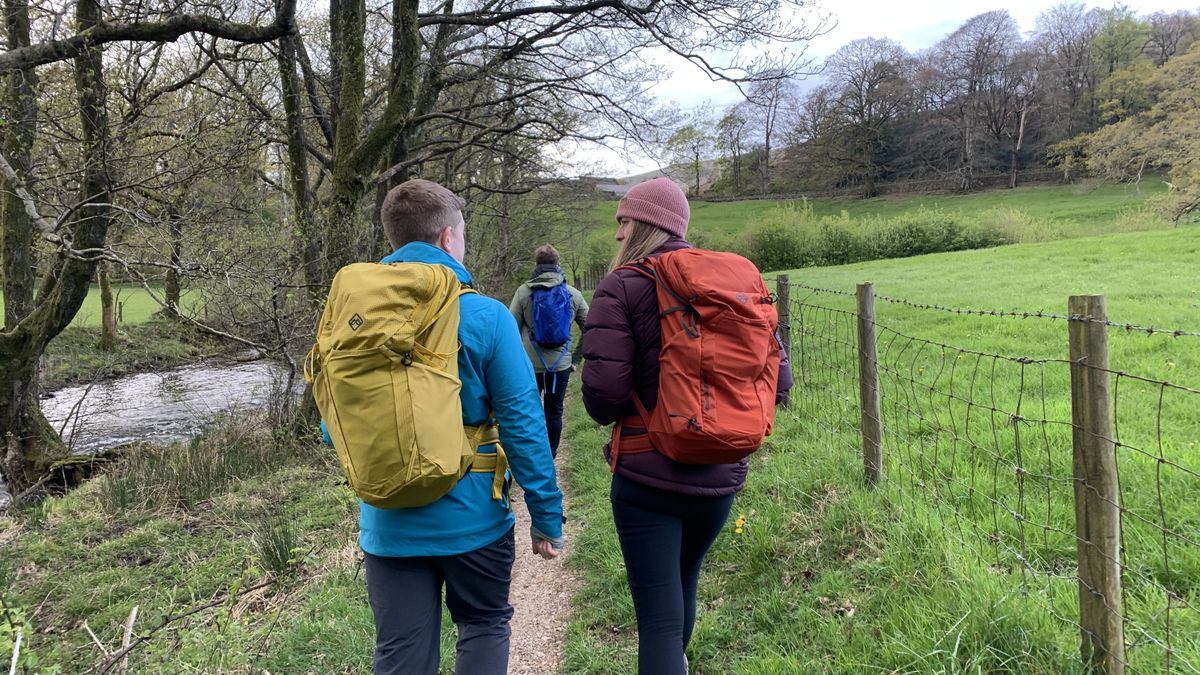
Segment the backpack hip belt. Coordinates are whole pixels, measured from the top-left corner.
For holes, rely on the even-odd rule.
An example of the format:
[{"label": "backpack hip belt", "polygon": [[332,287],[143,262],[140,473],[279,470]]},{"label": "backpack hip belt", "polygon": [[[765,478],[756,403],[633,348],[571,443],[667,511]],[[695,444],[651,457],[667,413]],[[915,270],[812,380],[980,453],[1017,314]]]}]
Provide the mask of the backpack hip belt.
[{"label": "backpack hip belt", "polygon": [[464,431],[474,444],[476,448],[489,445],[494,445],[496,449],[495,453],[477,453],[470,469],[470,473],[493,473],[492,499],[498,501],[503,499],[508,467],[508,462],[506,454],[500,442],[498,426],[493,424],[486,424],[475,426],[463,426]]},{"label": "backpack hip belt", "polygon": [[[615,474],[620,454],[635,454],[658,450],[651,441],[648,430],[648,421],[650,416],[639,397],[635,394],[633,399],[638,410],[637,414],[625,417],[617,421],[613,428],[610,445],[610,470]],[[642,433],[625,436],[623,432],[627,426],[642,429]]]}]

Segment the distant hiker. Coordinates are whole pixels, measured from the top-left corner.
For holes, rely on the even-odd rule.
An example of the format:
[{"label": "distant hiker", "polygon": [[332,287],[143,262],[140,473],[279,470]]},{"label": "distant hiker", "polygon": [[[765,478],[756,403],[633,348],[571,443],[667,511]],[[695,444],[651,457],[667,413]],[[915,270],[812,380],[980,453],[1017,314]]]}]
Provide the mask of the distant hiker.
[{"label": "distant hiker", "polygon": [[563,408],[570,373],[575,368],[572,353],[571,322],[575,322],[582,331],[588,314],[588,305],[579,290],[567,284],[560,264],[560,254],[552,245],[546,244],[535,251],[535,268],[531,279],[517,288],[509,308],[517,323],[537,380],[539,393],[543,396],[544,411],[552,454],[556,456],[561,436]]},{"label": "distant hiker", "polygon": [[791,386],[791,371],[776,335],[777,315],[758,270],[741,256],[694,249],[685,239],[691,209],[683,192],[669,179],[659,178],[632,187],[617,207],[619,250],[607,275],[596,290],[583,339],[584,357],[582,399],[589,414],[600,424],[615,423],[611,440],[603,449],[613,471],[610,498],[638,623],[639,671],[643,675],[686,675],[686,649],[694,627],[698,578],[703,559],[722,528],[748,471],[746,456],[755,450],[772,427],[774,406]]},{"label": "distant hiker", "polygon": [[464,201],[437,183],[412,179],[389,191],[380,215],[387,238],[396,250],[380,262],[348,265],[335,276],[311,359],[319,369],[313,387],[328,435],[361,502],[359,523],[369,599],[376,623],[375,672],[380,674],[433,675],[439,671],[442,596],[458,631],[456,672],[474,675],[503,675],[507,670],[512,609],[508,596],[515,553],[514,520],[508,504],[509,471],[522,487],[532,522],[532,552],[550,560],[562,549],[562,502],[532,370],[513,319],[501,303],[470,290],[471,276],[462,264],[465,252]]}]

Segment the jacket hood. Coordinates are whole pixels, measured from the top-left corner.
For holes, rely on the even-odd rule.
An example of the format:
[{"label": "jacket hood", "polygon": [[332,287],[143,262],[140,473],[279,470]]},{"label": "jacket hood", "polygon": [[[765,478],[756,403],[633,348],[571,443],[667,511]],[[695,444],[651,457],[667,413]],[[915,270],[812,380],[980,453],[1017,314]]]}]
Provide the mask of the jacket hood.
[{"label": "jacket hood", "polygon": [[543,271],[535,270],[535,276],[528,282],[531,288],[551,288],[565,283],[565,275],[558,269],[547,269]]},{"label": "jacket hood", "polygon": [[414,262],[441,265],[451,268],[460,282],[467,284],[472,283],[472,277],[463,265],[443,250],[431,244],[423,242],[410,242],[382,259],[380,263]]}]

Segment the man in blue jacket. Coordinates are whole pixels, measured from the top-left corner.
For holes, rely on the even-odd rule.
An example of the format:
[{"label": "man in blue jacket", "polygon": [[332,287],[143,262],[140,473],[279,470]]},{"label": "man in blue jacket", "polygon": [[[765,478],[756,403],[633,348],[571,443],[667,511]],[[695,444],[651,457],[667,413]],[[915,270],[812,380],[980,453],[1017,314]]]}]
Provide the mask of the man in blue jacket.
[{"label": "man in blue jacket", "polygon": [[[439,666],[442,585],[446,588],[446,605],[458,629],[456,673],[474,675],[504,675],[507,671],[512,608],[508,600],[515,549],[514,518],[505,499],[493,500],[492,474],[468,472],[446,496],[420,508],[382,509],[360,502],[360,545],[364,552],[368,592],[377,630],[375,669],[378,674],[435,675]],[[493,413],[513,477],[522,487],[531,519],[532,552],[550,560],[564,548],[562,504],[534,375],[512,315],[500,302],[476,293],[461,296],[458,359],[464,425],[480,425]],[[448,266],[465,285],[473,279],[462,263],[465,251],[464,201],[443,186],[424,180],[410,180],[390,190],[384,202],[380,219],[394,251],[381,262],[416,262]],[[480,454],[495,452],[495,445],[480,446]]]}]

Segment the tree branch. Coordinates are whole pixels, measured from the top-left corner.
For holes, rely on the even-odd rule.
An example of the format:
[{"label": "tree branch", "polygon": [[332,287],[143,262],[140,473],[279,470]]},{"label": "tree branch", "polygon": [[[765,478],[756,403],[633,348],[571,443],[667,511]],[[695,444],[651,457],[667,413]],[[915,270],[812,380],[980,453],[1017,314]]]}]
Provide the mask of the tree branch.
[{"label": "tree branch", "polygon": [[173,42],[188,33],[201,33],[241,43],[264,43],[295,32],[295,19],[296,0],[282,0],[273,22],[265,27],[227,21],[210,16],[187,14],[172,16],[161,22],[100,23],[69,38],[44,42],[0,53],[0,74],[70,59],[78,56],[89,48],[116,41]]}]

